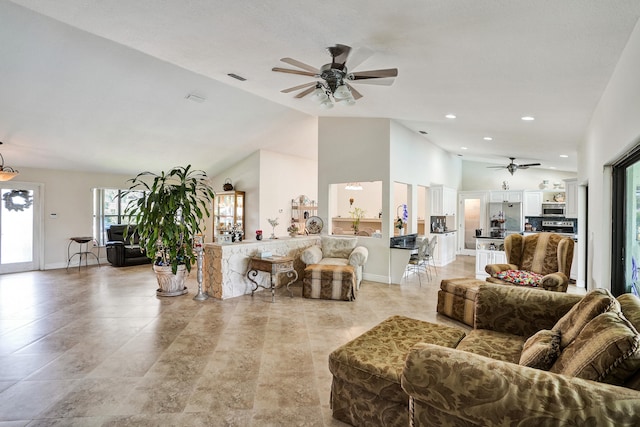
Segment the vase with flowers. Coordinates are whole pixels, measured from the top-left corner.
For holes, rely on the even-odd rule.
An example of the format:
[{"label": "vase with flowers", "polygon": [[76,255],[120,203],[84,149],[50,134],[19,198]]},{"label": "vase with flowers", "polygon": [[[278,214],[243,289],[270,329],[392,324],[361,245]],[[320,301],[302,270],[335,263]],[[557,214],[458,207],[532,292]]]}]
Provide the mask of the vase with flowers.
[{"label": "vase with flowers", "polygon": [[357,207],[353,209],[353,210],[349,212],[352,218],[352,227],[354,231],[354,234],[358,234],[360,221],[364,216],[366,212],[362,209]]},{"label": "vase with flowers", "polygon": [[287,226],[287,232],[288,232],[290,237],[292,237],[292,238],[297,236],[299,229],[296,223],[292,223],[288,228]]},{"label": "vase with flowers", "polygon": [[[403,235],[404,233],[404,229],[406,222],[407,224],[408,216],[408,211],[406,203],[398,206],[397,211],[397,218],[395,222],[395,226],[399,231],[399,235]],[[400,213],[400,209],[402,209],[402,213]]]}]

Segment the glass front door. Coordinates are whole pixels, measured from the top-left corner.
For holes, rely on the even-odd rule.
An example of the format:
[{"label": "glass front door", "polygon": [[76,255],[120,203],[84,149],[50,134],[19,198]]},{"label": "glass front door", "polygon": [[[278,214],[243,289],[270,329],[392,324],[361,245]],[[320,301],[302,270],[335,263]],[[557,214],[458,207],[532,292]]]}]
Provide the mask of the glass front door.
[{"label": "glass front door", "polygon": [[37,244],[39,236],[38,228],[39,218],[38,212],[39,204],[39,187],[32,184],[23,184],[7,182],[2,182],[0,186],[0,274],[34,270],[39,269]]}]

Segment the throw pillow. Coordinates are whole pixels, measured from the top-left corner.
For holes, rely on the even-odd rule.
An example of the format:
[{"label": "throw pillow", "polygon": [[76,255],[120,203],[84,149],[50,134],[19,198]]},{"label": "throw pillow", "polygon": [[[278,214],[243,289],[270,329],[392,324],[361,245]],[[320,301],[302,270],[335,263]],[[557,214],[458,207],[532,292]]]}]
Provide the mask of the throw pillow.
[{"label": "throw pillow", "polygon": [[624,384],[625,380],[640,368],[640,335],[621,312],[608,312],[599,315],[587,324],[571,344],[564,350],[549,371],[572,376],[585,379],[619,385]]},{"label": "throw pillow", "polygon": [[555,325],[552,329],[561,333],[561,340],[560,344],[561,350],[568,346],[578,335],[587,323],[600,314],[610,311],[620,311],[620,306],[617,300],[605,289],[595,289],[589,292],[562,317]]},{"label": "throw pillow", "polygon": [[543,275],[533,272],[521,270],[506,270],[498,273],[496,277],[501,280],[517,285],[530,286],[537,287],[540,283],[543,277]]},{"label": "throw pillow", "polygon": [[351,252],[357,245],[357,237],[336,237],[322,236],[321,241],[323,256],[325,258],[348,258]]},{"label": "throw pillow", "polygon": [[560,331],[540,330],[525,342],[520,358],[519,363],[521,365],[543,370],[549,370],[556,360],[560,352]]}]

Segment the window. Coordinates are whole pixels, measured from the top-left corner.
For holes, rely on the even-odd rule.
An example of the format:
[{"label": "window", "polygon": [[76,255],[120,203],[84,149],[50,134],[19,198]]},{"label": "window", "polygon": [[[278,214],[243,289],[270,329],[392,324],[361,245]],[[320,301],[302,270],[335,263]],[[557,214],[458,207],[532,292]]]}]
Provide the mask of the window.
[{"label": "window", "polygon": [[640,267],[640,145],[627,156],[613,167],[613,199],[612,214],[613,218],[612,243],[612,274],[611,289],[613,294],[617,296],[629,292],[637,293],[640,285],[638,278]]},{"label": "window", "polygon": [[99,245],[104,245],[107,240],[106,229],[113,224],[129,224],[128,218],[125,214],[125,210],[129,201],[136,200],[142,196],[143,192],[129,192],[125,195],[122,194],[128,190],[117,189],[93,188],[94,204],[94,216],[93,237],[97,240]]}]

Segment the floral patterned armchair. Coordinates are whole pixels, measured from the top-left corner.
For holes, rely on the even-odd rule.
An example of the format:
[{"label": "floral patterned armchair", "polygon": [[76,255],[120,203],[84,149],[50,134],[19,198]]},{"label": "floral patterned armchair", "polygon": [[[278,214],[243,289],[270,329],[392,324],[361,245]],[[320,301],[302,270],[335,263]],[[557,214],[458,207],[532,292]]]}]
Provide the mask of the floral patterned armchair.
[{"label": "floral patterned armchair", "polygon": [[550,291],[566,292],[569,282],[569,277],[573,258],[574,242],[572,238],[553,233],[542,232],[533,235],[525,236],[513,234],[506,237],[504,243],[507,260],[507,264],[490,264],[485,267],[485,271],[490,275],[486,280],[493,283],[515,285],[526,285],[543,288]]}]

